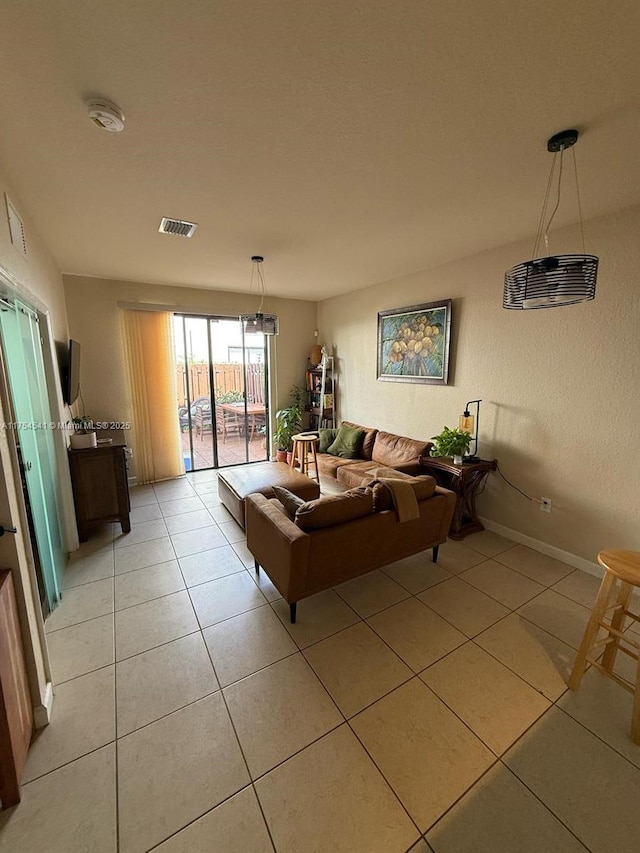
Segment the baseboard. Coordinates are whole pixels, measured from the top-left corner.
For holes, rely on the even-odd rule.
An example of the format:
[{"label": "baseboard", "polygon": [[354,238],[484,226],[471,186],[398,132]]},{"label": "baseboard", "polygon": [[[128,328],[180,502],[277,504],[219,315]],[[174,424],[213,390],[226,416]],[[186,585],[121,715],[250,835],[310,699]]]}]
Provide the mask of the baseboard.
[{"label": "baseboard", "polygon": [[33,714],[34,718],[34,727],[38,729],[42,728],[49,724],[51,718],[54,694],[52,682],[47,682],[43,702],[34,708]]},{"label": "baseboard", "polygon": [[537,551],[597,577],[602,578],[604,571],[598,564],[568,552],[485,518],[480,518],[485,528]]}]

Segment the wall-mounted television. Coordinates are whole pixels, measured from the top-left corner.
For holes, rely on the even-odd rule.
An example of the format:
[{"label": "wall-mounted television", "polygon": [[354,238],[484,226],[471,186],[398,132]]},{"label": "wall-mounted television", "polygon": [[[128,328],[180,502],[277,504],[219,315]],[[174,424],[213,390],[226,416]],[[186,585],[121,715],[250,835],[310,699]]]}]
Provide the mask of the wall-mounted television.
[{"label": "wall-mounted television", "polygon": [[80,357],[81,351],[80,344],[74,340],[70,340],[67,356],[66,363],[62,371],[62,381],[64,402],[68,405],[74,403],[78,396],[80,388]]}]

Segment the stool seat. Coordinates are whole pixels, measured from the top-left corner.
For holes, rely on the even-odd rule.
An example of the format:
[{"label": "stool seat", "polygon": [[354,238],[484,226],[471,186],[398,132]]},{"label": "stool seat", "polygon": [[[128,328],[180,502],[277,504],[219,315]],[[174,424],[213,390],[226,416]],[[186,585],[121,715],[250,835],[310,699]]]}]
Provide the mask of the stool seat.
[{"label": "stool seat", "polygon": [[[640,615],[630,610],[629,605],[635,587],[640,587],[640,552],[611,549],[599,552],[598,561],[606,570],[568,683],[571,690],[578,690],[586,668],[590,664],[634,695],[631,725],[631,740],[640,745],[640,643],[626,632],[626,619],[640,623]],[[613,670],[618,652],[623,653],[637,662],[635,683],[628,681]],[[600,636],[601,629],[606,630],[604,636]],[[604,646],[604,654],[598,658]]]},{"label": "stool seat", "polygon": [[598,562],[610,572],[620,579],[627,583],[640,587],[640,552],[612,549],[600,551],[598,558]]}]

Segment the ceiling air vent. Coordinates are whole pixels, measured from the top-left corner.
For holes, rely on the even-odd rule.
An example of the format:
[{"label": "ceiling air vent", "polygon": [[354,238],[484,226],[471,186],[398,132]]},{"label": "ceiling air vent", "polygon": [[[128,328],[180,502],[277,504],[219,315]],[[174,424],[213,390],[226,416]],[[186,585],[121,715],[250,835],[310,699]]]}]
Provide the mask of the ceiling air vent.
[{"label": "ceiling air vent", "polygon": [[159,232],[174,235],[185,237],[192,237],[197,227],[197,223],[165,217],[163,217],[160,224]]}]

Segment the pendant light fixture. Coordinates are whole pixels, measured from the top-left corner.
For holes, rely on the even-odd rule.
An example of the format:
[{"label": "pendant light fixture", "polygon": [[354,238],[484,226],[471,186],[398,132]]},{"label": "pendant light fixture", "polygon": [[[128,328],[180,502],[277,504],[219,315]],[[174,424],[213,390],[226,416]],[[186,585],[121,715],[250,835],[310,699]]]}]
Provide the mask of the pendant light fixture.
[{"label": "pendant light fixture", "polygon": [[279,334],[279,320],[277,315],[263,313],[263,307],[266,291],[264,276],[261,265],[264,261],[264,257],[256,255],[251,257],[253,264],[250,288],[251,293],[254,279],[254,274],[257,275],[261,297],[260,305],[258,311],[254,314],[245,314],[239,316],[244,325],[245,334],[259,333],[272,336]]},{"label": "pendant light fixture", "polygon": [[[574,146],[579,136],[578,130],[572,129],[555,134],[548,140],[547,149],[554,155],[545,195],[532,255],[534,259],[518,264],[505,273],[503,307],[507,309],[528,309],[547,308],[584,302],[595,298],[597,272],[599,259],[595,255],[586,254],[575,150],[572,150],[578,208],[582,241],[582,254],[549,255],[549,230],[560,204],[563,172],[563,159],[564,151]],[[547,222],[547,216],[556,167],[557,171],[557,195],[554,208]],[[546,257],[538,256],[540,244],[544,238]]]}]

